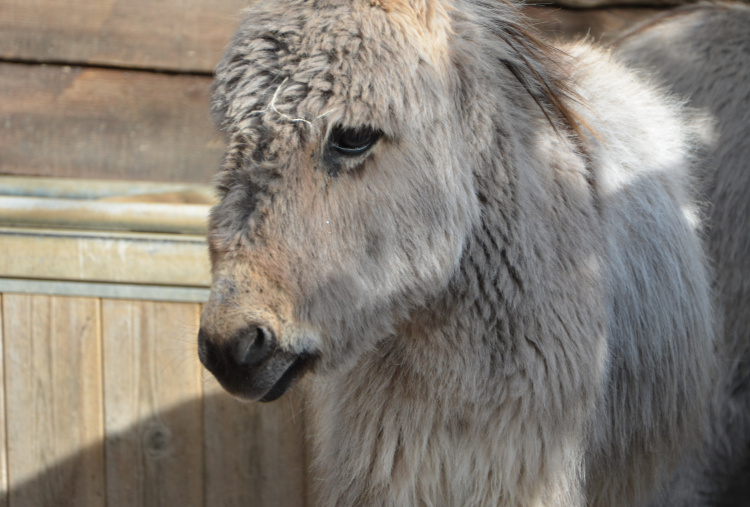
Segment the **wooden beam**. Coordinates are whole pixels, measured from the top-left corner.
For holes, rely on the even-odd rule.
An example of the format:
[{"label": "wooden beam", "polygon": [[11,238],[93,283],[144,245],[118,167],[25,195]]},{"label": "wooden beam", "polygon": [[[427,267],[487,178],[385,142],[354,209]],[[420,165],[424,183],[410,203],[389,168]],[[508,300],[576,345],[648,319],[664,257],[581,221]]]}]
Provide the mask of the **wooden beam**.
[{"label": "wooden beam", "polygon": [[4,226],[21,226],[102,230],[196,234],[205,234],[210,205],[112,202],[71,199],[34,198],[0,195],[0,223]]},{"label": "wooden beam", "polygon": [[64,62],[164,69],[197,72],[212,72],[241,17],[241,9],[247,5],[247,0],[69,0],[3,0],[0,4],[0,58],[48,62]]},{"label": "wooden beam", "polygon": [[142,198],[150,197],[149,202],[166,202],[165,197],[183,197],[179,202],[186,202],[212,204],[217,200],[212,186],[206,185],[183,183],[161,183],[141,181],[123,181],[59,178],[49,177],[45,178],[35,177],[0,175],[0,195],[23,197],[99,200],[106,200],[117,199],[121,201],[133,202]]},{"label": "wooden beam", "polygon": [[0,228],[0,277],[48,280],[206,287],[210,285],[210,270],[205,237],[191,235],[73,231],[49,229]]},{"label": "wooden beam", "polygon": [[209,183],[220,163],[223,145],[210,120],[208,96],[211,78],[88,68],[15,64],[0,64],[0,173],[22,175]]},{"label": "wooden beam", "polygon": [[0,293],[19,294],[31,294],[105,298],[114,299],[183,302],[204,303],[208,300],[210,292],[209,288],[193,287],[163,286],[116,283],[92,283],[48,280],[16,279],[0,278]]}]

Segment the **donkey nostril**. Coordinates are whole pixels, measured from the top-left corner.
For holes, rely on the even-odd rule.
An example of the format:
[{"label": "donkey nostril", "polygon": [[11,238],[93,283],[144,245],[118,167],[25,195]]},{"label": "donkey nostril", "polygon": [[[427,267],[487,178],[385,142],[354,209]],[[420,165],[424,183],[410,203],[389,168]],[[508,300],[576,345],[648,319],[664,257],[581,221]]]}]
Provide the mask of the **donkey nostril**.
[{"label": "donkey nostril", "polygon": [[238,365],[243,366],[255,366],[265,361],[272,353],[275,346],[273,336],[270,331],[262,327],[250,327],[238,336],[234,345],[233,352],[233,358]]}]

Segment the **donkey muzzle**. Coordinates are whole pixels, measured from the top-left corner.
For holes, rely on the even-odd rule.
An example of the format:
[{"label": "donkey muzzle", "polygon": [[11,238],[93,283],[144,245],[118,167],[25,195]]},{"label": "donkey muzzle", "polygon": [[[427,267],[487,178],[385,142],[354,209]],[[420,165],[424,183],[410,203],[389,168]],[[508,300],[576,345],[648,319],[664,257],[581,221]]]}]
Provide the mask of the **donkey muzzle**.
[{"label": "donkey muzzle", "polygon": [[228,392],[243,399],[265,401],[272,401],[282,396],[304,372],[312,360],[308,355],[291,353],[280,348],[276,336],[268,327],[261,325],[250,325],[237,331],[227,338],[212,336],[202,327],[198,336],[198,351],[201,362],[217,379]]}]

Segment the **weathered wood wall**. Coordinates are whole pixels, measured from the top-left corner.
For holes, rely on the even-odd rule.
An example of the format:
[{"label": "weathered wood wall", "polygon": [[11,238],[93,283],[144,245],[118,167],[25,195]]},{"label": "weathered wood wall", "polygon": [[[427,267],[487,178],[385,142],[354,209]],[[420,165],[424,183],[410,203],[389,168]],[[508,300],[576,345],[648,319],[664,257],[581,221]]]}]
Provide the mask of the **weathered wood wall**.
[{"label": "weathered wood wall", "polygon": [[221,55],[233,28],[239,22],[241,9],[247,5],[248,0],[69,0],[62,2],[55,0],[3,0],[0,10],[0,57],[28,61],[69,63],[206,73],[211,71]]},{"label": "weathered wood wall", "polygon": [[148,72],[61,65],[44,65],[0,62],[0,171],[7,174],[146,180],[208,182],[218,166],[222,148],[209,117],[208,92],[210,76],[170,75]]},{"label": "weathered wood wall", "polygon": [[106,0],[3,0],[0,4],[0,173],[98,178],[208,182],[218,166],[222,149],[208,115],[208,96],[212,73],[248,0]]}]

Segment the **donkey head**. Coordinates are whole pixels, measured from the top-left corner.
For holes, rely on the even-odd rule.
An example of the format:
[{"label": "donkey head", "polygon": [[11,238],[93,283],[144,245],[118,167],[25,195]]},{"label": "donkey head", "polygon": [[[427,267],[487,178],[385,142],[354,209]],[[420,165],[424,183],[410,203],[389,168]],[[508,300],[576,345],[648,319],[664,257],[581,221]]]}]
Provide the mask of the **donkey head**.
[{"label": "donkey head", "polygon": [[212,210],[208,233],[213,277],[212,293],[203,313],[199,341],[200,359],[227,390],[243,398],[270,401],[280,396],[310,366],[321,372],[352,365],[358,356],[389,335],[413,311],[445,288],[457,265],[469,231],[478,213],[465,136],[456,97],[458,83],[450,64],[448,14],[438,1],[302,0],[273,0],[253,6],[217,70],[213,110],[229,143],[224,164],[216,179],[222,202]]}]

